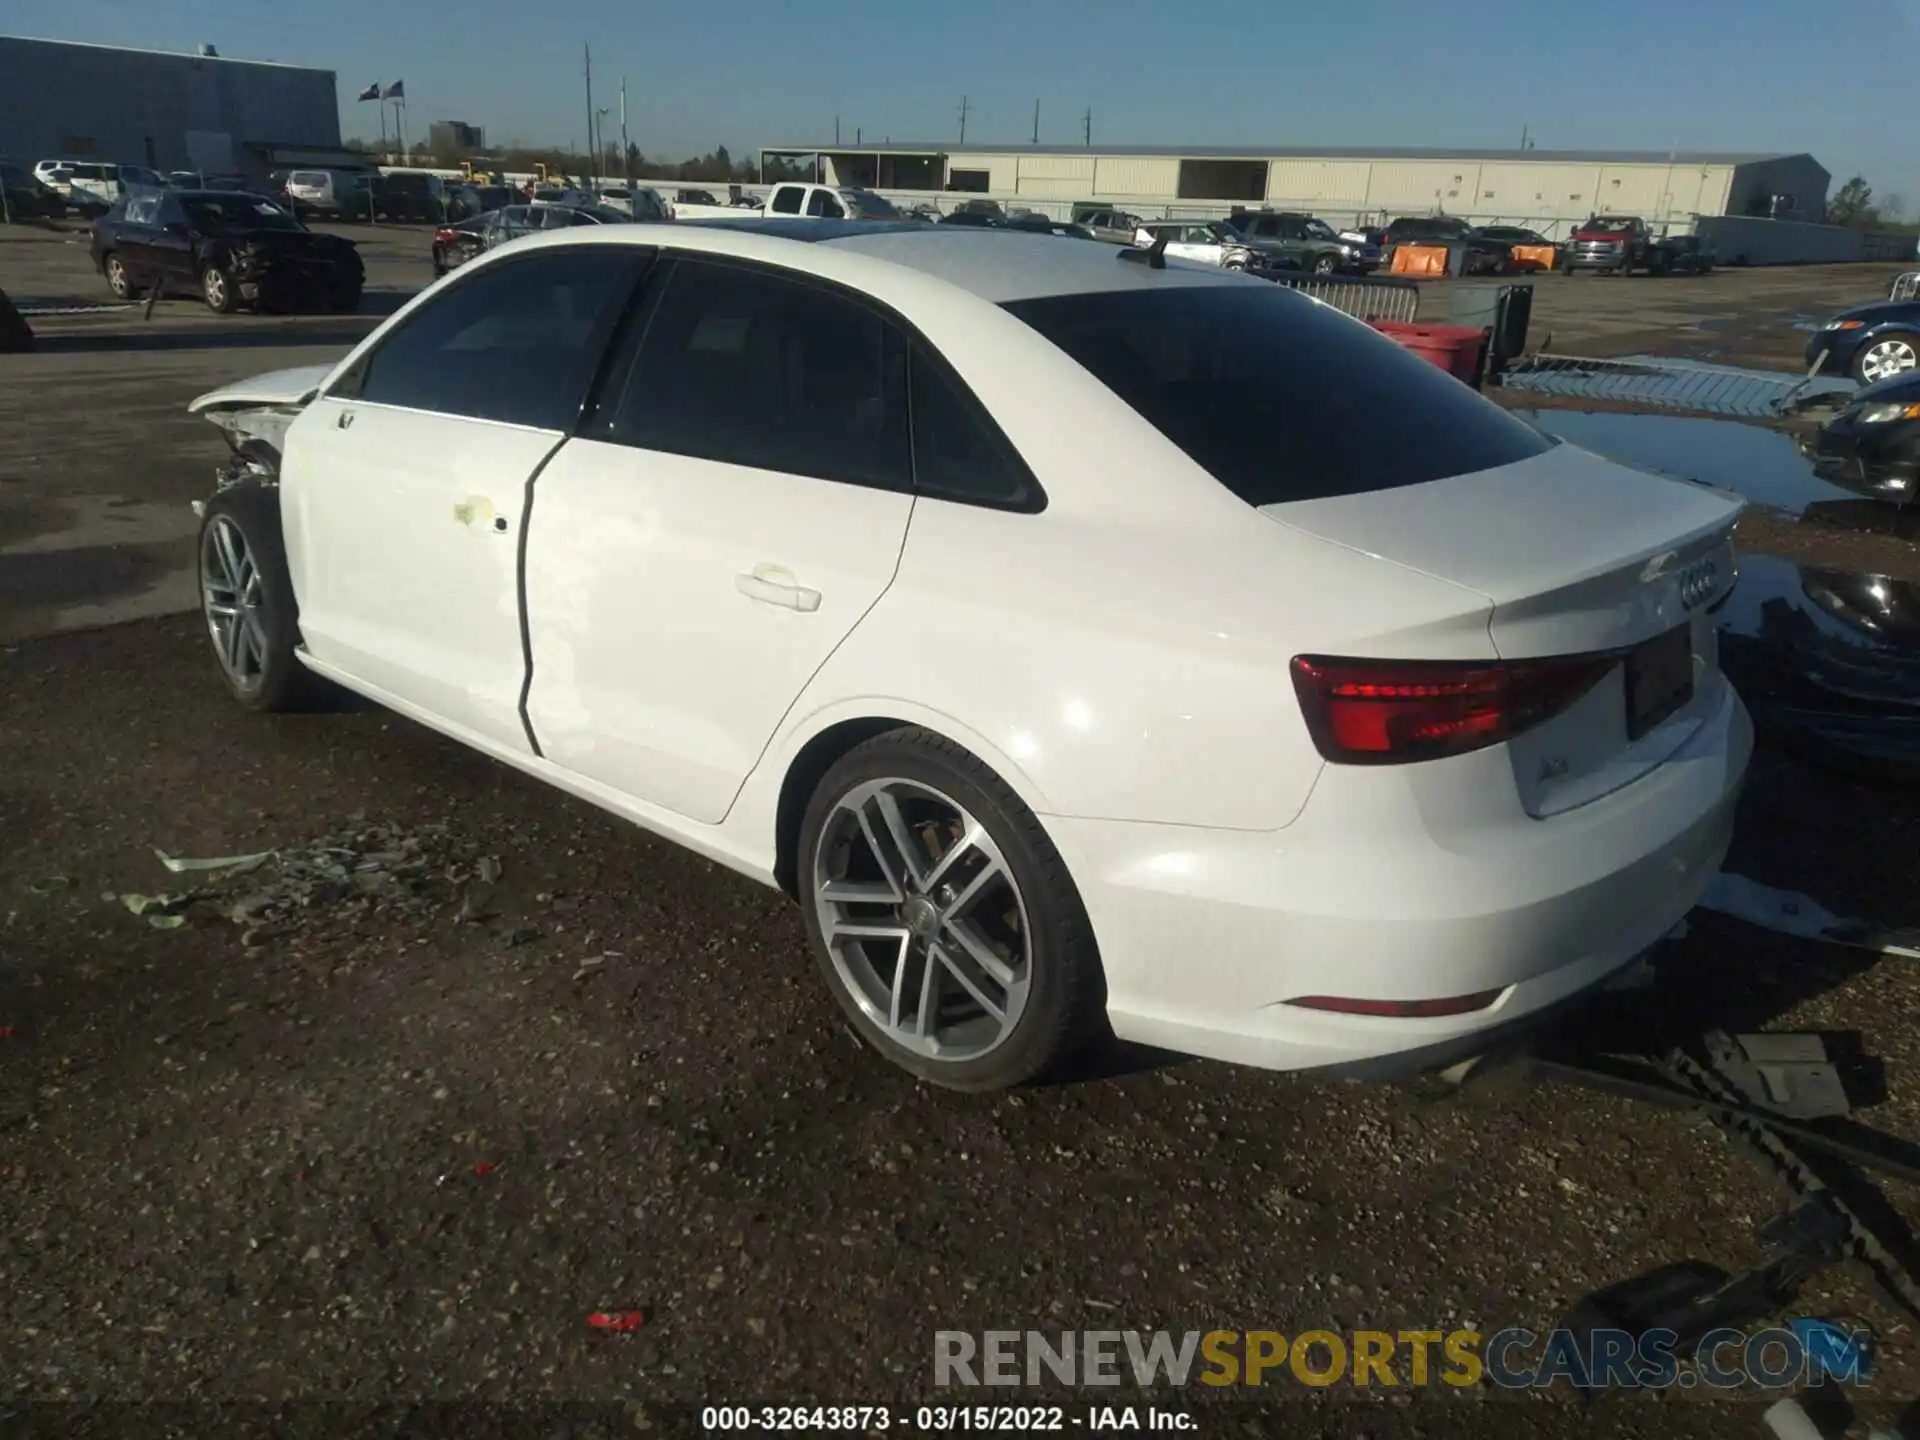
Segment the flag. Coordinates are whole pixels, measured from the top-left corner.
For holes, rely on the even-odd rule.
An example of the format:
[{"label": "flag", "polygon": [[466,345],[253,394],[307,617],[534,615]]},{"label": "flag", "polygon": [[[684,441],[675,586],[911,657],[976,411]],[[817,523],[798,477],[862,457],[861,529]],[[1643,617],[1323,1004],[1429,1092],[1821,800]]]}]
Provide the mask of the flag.
[{"label": "flag", "polygon": [[370,101],[376,101],[381,98],[380,94],[381,86],[376,82],[357,94],[357,100],[361,102]]},{"label": "flag", "polygon": [[399,80],[382,90],[380,98],[384,100],[405,100],[404,80]]}]

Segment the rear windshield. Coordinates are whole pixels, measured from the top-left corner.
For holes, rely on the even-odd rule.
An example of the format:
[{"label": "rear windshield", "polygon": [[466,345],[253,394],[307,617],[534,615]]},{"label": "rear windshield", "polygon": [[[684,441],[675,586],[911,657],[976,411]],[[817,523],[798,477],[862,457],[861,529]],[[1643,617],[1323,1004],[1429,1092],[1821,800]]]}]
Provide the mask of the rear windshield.
[{"label": "rear windshield", "polygon": [[1582,228],[1585,232],[1600,233],[1624,233],[1633,229],[1633,221],[1626,218],[1603,217],[1589,220]]},{"label": "rear windshield", "polygon": [[295,231],[305,229],[290,214],[264,199],[240,195],[230,197],[194,196],[182,202],[190,218],[203,233],[216,233],[227,230],[276,230]]},{"label": "rear windshield", "polygon": [[869,218],[897,218],[899,213],[889,201],[873,192],[857,190],[847,190],[839,193],[853,215]]},{"label": "rear windshield", "polygon": [[1329,307],[1281,287],[1223,285],[1052,296],[1008,303],[1005,307],[1073,357],[1237,496],[1255,506],[1389,489],[1507,465],[1540,454],[1554,443],[1427,361]]}]

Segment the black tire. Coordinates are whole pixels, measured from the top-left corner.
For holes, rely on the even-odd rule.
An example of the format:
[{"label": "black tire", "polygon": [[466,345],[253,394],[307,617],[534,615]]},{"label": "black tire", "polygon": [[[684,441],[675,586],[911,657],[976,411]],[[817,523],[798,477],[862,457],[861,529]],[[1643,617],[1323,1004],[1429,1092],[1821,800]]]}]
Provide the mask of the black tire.
[{"label": "black tire", "polygon": [[233,313],[239,306],[237,287],[230,273],[220,266],[211,264],[203,268],[200,279],[202,299],[213,313],[224,315]]},{"label": "black tire", "polygon": [[1672,267],[1672,257],[1670,253],[1662,249],[1654,252],[1649,258],[1647,269],[1650,276],[1655,277],[1664,276],[1669,273]]},{"label": "black tire", "polygon": [[117,254],[110,251],[102,256],[102,268],[109,289],[117,298],[130,299],[135,295],[134,286],[122,260]]},{"label": "black tire", "polygon": [[1315,259],[1312,268],[1312,273],[1319,275],[1333,275],[1339,270],[1341,262],[1339,257],[1331,254],[1323,254]]},{"label": "black tire", "polygon": [[349,287],[335,294],[329,306],[334,313],[351,313],[358,310],[363,294],[363,282],[355,282]]},{"label": "black tire", "polygon": [[[323,709],[337,693],[331,684],[302,665],[295,654],[301,642],[296,604],[282,536],[277,485],[243,482],[224,488],[207,502],[202,513],[196,569],[201,597],[201,611],[215,655],[216,666],[231,696],[245,708],[259,713]],[[254,565],[258,587],[253,609],[265,638],[256,676],[240,680],[221,659],[219,621],[211,611],[218,589],[210,583],[210,537],[217,526],[230,525],[239,531]]]},{"label": "black tire", "polygon": [[[1092,927],[1065,864],[1035,816],[991,769],[964,748],[929,730],[910,727],[887,732],[849,751],[823,777],[809,803],[800,830],[796,887],[815,960],[834,998],[858,1034],[888,1059],[927,1082],[960,1091],[985,1092],[1012,1088],[1042,1076],[1105,1033],[1105,984]],[[867,782],[892,778],[933,788],[967,808],[1002,853],[1025,908],[1031,958],[1026,1006],[1011,1029],[995,1046],[975,1058],[947,1061],[922,1057],[896,1041],[870,1017],[847,988],[824,941],[813,879],[826,826],[840,798]]]}]

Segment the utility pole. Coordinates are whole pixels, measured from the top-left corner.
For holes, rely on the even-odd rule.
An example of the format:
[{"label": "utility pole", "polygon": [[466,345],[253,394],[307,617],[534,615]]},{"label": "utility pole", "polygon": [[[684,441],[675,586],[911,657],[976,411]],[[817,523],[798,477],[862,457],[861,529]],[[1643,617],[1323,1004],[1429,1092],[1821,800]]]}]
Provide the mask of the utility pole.
[{"label": "utility pole", "polygon": [[[592,96],[591,79],[591,65],[590,44],[583,44],[586,101],[587,135],[588,148],[591,152],[595,144],[594,133],[595,115]],[[588,176],[581,176],[583,184],[588,184]]]},{"label": "utility pole", "polygon": [[966,126],[970,108],[969,97],[963,95],[959,110],[959,143],[965,144]]},{"label": "utility pole", "polygon": [[1529,131],[1529,127],[1523,124],[1523,129],[1519,148],[1524,151],[1530,148]]},{"label": "utility pole", "polygon": [[1039,142],[1040,100],[1036,98],[1034,108],[1032,132],[1032,143],[1037,146]]},{"label": "utility pole", "polygon": [[1093,111],[1090,106],[1085,112],[1083,119],[1083,131],[1084,143],[1087,148],[1091,149],[1091,140]]},{"label": "utility pole", "polygon": [[625,77],[623,75],[620,85],[620,129],[623,172],[627,189],[631,198],[632,180],[631,147],[628,136],[628,125]]},{"label": "utility pole", "polygon": [[862,138],[863,132],[861,127],[856,127],[856,146],[858,147],[862,142]]},{"label": "utility pole", "polygon": [[841,143],[841,118],[837,113],[834,122],[834,142],[837,148]]}]

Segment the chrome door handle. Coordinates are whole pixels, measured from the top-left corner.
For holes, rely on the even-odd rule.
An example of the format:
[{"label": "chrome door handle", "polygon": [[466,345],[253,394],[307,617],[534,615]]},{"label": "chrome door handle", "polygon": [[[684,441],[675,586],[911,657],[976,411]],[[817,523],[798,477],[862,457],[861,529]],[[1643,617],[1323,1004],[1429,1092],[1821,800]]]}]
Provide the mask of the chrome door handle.
[{"label": "chrome door handle", "polygon": [[735,588],[742,594],[755,601],[807,613],[817,612],[821,602],[821,592],[804,586],[773,581],[754,573],[742,573],[735,576]]}]

